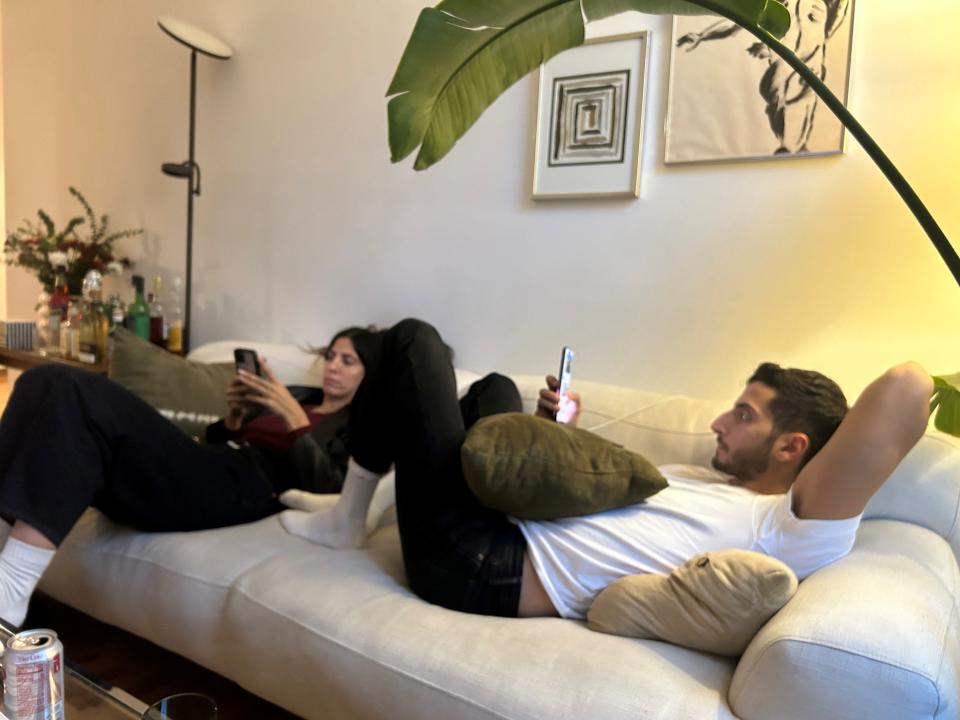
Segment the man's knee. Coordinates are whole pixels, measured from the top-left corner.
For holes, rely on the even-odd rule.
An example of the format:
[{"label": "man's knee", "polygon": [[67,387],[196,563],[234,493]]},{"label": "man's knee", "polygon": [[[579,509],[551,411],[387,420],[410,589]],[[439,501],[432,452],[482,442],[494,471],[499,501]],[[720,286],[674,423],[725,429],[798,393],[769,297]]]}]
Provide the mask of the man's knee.
[{"label": "man's knee", "polygon": [[508,377],[499,373],[494,372],[487,375],[474,384],[482,388],[484,392],[498,398],[509,399],[511,403],[516,405],[518,411],[520,410],[521,400],[519,391],[514,381]]},{"label": "man's knee", "polygon": [[423,341],[442,341],[438,332],[432,325],[422,320],[414,318],[407,318],[397,323],[390,331],[402,342]]},{"label": "man's knee", "polygon": [[16,380],[16,384],[22,387],[48,385],[60,381],[65,378],[85,371],[62,364],[52,363],[51,364],[41,365],[28,369]]}]

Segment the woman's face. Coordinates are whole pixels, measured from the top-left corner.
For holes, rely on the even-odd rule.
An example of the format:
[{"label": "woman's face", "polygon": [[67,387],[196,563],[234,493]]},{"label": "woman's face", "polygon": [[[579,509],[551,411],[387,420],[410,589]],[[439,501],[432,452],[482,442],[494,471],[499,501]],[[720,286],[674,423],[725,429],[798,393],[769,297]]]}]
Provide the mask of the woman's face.
[{"label": "woman's face", "polygon": [[345,337],[339,337],[328,350],[325,356],[325,364],[323,380],[323,390],[328,397],[334,399],[345,399],[350,402],[364,377],[364,367],[355,350],[352,340]]}]

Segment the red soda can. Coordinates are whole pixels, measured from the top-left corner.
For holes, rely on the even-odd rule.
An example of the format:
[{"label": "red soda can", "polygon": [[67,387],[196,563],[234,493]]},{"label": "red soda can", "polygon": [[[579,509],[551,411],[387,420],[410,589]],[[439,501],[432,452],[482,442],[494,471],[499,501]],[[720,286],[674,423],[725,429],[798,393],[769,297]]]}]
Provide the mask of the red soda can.
[{"label": "red soda can", "polygon": [[8,638],[3,648],[2,665],[4,685],[4,712],[10,720],[64,720],[63,690],[64,686],[63,661],[63,647],[54,630],[40,629],[21,632]]}]

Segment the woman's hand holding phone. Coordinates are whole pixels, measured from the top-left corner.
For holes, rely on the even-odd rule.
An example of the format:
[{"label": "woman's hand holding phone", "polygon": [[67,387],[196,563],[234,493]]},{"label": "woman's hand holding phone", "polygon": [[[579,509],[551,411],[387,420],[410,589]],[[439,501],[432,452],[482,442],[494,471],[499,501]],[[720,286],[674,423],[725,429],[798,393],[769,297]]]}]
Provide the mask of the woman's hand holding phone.
[{"label": "woman's hand holding phone", "polygon": [[[259,364],[262,376],[256,375],[245,369],[239,368],[236,381],[243,387],[243,401],[248,404],[254,403],[279,416],[283,419],[289,432],[311,425],[304,409],[288,390],[275,376],[265,361],[261,357]],[[234,386],[234,382],[228,388],[228,405],[230,402],[230,388]]]},{"label": "woman's hand holding phone", "polygon": [[227,407],[227,413],[224,419],[224,423],[227,429],[233,431],[237,431],[242,427],[243,421],[248,413],[250,408],[250,404],[247,396],[247,389],[238,376],[231,380],[227,387],[226,393]]}]

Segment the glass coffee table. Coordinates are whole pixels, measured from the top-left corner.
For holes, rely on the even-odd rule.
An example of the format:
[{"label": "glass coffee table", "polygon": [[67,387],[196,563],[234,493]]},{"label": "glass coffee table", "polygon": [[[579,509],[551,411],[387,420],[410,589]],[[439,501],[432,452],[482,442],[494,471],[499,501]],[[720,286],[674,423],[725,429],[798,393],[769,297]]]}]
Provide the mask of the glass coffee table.
[{"label": "glass coffee table", "polygon": [[[148,706],[121,689],[95,679],[84,673],[82,669],[71,664],[65,652],[64,690],[65,720],[140,720]],[[4,642],[13,632],[0,622],[0,642]],[[0,702],[0,717],[2,717],[2,702]]]}]

